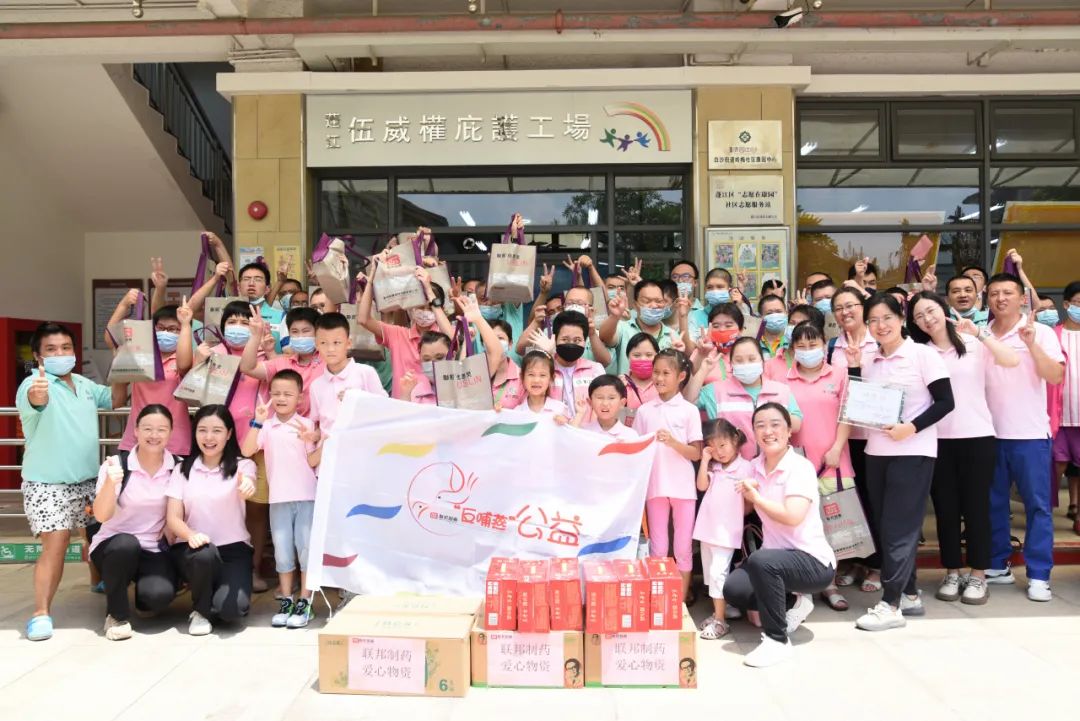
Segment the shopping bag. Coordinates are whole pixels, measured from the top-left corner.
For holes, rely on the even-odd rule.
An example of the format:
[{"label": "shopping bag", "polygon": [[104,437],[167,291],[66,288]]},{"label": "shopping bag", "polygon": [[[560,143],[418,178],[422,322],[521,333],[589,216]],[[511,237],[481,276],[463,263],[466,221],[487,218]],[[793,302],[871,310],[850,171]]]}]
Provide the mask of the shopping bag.
[{"label": "shopping bag", "polygon": [[415,265],[391,267],[380,262],[376,268],[372,282],[375,305],[381,314],[397,310],[405,310],[425,306],[428,302],[424,288],[415,275]]},{"label": "shopping bag", "polygon": [[486,292],[488,299],[497,303],[513,303],[517,304],[531,302],[535,296],[534,290],[536,261],[536,247],[525,244],[524,231],[519,227],[515,235],[509,227],[501,242],[493,245],[490,257],[489,270]]},{"label": "shopping bag", "polygon": [[414,251],[414,259],[417,264],[421,263],[424,257],[438,258],[438,247],[429,228],[421,226],[416,234],[410,234],[411,243]]},{"label": "shopping bag", "polygon": [[434,388],[437,404],[442,407],[470,410],[493,410],[494,404],[487,356],[485,353],[473,354],[473,345],[468,328],[468,322],[461,318],[459,327],[462,338],[460,344],[465,350],[465,357],[460,360],[449,359],[434,362]]},{"label": "shopping bag", "polygon": [[763,332],[763,323],[761,317],[750,315],[744,316],[744,326],[740,334],[743,337],[752,337],[760,340]]},{"label": "shopping bag", "polygon": [[320,288],[334,304],[348,302],[350,283],[350,268],[349,259],[346,253],[347,240],[337,237],[332,237],[323,233],[312,255],[312,272],[316,278]]},{"label": "shopping bag", "polygon": [[837,469],[837,492],[822,496],[820,503],[821,516],[826,537],[838,560],[853,558],[864,558],[872,555],[876,550],[861,501],[855,488],[844,488],[839,469]]},{"label": "shopping bag", "polygon": [[199,407],[203,405],[209,373],[209,364],[208,359],[193,366],[181,380],[173,395],[175,399],[185,402],[188,406]]},{"label": "shopping bag", "polygon": [[440,262],[437,266],[426,268],[429,274],[430,279],[433,285],[437,285],[441,287],[444,293],[444,299],[450,303],[452,283],[448,268],[445,262]]},{"label": "shopping bag", "polygon": [[164,374],[161,356],[158,347],[153,320],[144,320],[146,301],[144,294],[140,292],[136,302],[133,319],[125,319],[110,326],[107,330],[117,348],[110,367],[107,382],[110,384],[160,381],[164,379]]},{"label": "shopping bag", "polygon": [[597,328],[608,317],[608,297],[605,288],[601,287],[594,287],[590,289],[592,294],[593,316],[592,320]]},{"label": "shopping bag", "polygon": [[[219,332],[222,330],[222,317],[224,309],[229,303],[240,300],[246,300],[239,297],[226,297],[217,296],[206,298],[205,302],[204,317],[204,328],[213,329]],[[222,341],[219,334],[208,333],[203,340],[209,345],[213,346]]]},{"label": "shopping bag", "polygon": [[841,333],[841,328],[833,313],[831,311],[825,314],[824,334],[827,342],[839,337]]},{"label": "shopping bag", "polygon": [[216,404],[229,405],[240,378],[240,356],[220,353],[212,353],[207,360],[207,380],[202,405],[209,405]]},{"label": "shopping bag", "polygon": [[[378,344],[373,333],[358,322],[358,305],[356,301],[357,290],[362,290],[363,286],[367,281],[363,278],[359,283],[353,279],[349,302],[340,305],[339,310],[348,320],[350,328],[350,356],[366,360],[380,360],[384,358],[384,348]],[[378,311],[372,308],[372,317],[379,318]]]}]

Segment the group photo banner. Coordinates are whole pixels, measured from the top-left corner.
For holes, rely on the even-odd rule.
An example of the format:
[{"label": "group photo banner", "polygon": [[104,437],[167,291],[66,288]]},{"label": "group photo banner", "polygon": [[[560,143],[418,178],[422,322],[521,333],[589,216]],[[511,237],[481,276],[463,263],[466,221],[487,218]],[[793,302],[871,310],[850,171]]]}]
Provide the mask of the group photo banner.
[{"label": "group photo banner", "polygon": [[551,416],[537,416],[525,411],[467,411],[410,403],[349,390],[323,452],[310,545],[307,578],[308,588],[335,587],[369,595],[403,592],[482,596],[489,559],[497,555],[524,558],[635,558],[648,482],[655,450],[652,435],[622,443],[607,435],[556,424]]}]

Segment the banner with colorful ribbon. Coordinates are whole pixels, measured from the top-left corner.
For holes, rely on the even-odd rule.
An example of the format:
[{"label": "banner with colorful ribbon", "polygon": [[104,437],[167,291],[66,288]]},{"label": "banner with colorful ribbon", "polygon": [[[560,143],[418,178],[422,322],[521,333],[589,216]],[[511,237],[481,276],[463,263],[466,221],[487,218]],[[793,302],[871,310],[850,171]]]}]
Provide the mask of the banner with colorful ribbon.
[{"label": "banner with colorful ribbon", "polygon": [[492,556],[611,558],[635,557],[649,474],[655,450],[652,435],[633,442],[618,442],[607,435],[556,425],[550,416],[540,417],[525,411],[466,411],[409,403],[350,390],[344,397],[342,411],[324,448],[310,545],[307,585],[343,588],[360,593],[420,592],[459,595],[481,595],[489,560]]}]

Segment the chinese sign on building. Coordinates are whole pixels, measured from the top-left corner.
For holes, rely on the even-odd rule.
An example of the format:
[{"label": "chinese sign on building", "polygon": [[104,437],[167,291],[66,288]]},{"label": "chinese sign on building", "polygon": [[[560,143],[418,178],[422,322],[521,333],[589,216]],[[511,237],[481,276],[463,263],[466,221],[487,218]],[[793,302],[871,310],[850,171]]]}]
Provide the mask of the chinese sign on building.
[{"label": "chinese sign on building", "polygon": [[741,175],[715,175],[710,177],[710,223],[718,225],[775,225],[783,222],[783,176],[778,174],[772,175],[759,174]]},{"label": "chinese sign on building", "polygon": [[692,161],[691,96],[689,91],[644,92],[629,90],[596,92],[475,93],[412,95],[359,95],[308,96],[306,111],[307,163],[309,167],[561,164],[596,163],[687,163]]},{"label": "chinese sign on building", "polygon": [[780,121],[710,121],[708,125],[708,134],[709,170],[765,169],[782,169],[782,130]]}]

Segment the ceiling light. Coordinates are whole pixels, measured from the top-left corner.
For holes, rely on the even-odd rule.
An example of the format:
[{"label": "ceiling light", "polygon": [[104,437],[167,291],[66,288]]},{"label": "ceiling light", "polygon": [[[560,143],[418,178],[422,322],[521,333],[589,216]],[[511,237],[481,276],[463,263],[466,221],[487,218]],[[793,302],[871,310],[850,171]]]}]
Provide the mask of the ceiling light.
[{"label": "ceiling light", "polygon": [[810,154],[814,152],[818,147],[818,143],[815,141],[809,141],[804,143],[801,147],[800,151],[800,155],[805,156]]},{"label": "ceiling light", "polygon": [[589,225],[596,225],[598,222],[598,209],[591,208],[587,210],[588,222]]},{"label": "ceiling light", "polygon": [[852,213],[860,213],[865,211],[870,207],[865,204],[861,204],[850,211]]},{"label": "ceiling light", "polygon": [[463,221],[467,226],[473,227],[477,226],[476,225],[475,221],[468,210],[464,210],[459,211],[459,215]]},{"label": "ceiling light", "polygon": [[590,248],[591,244],[591,236],[586,235],[581,242],[579,247],[583,250]]}]

